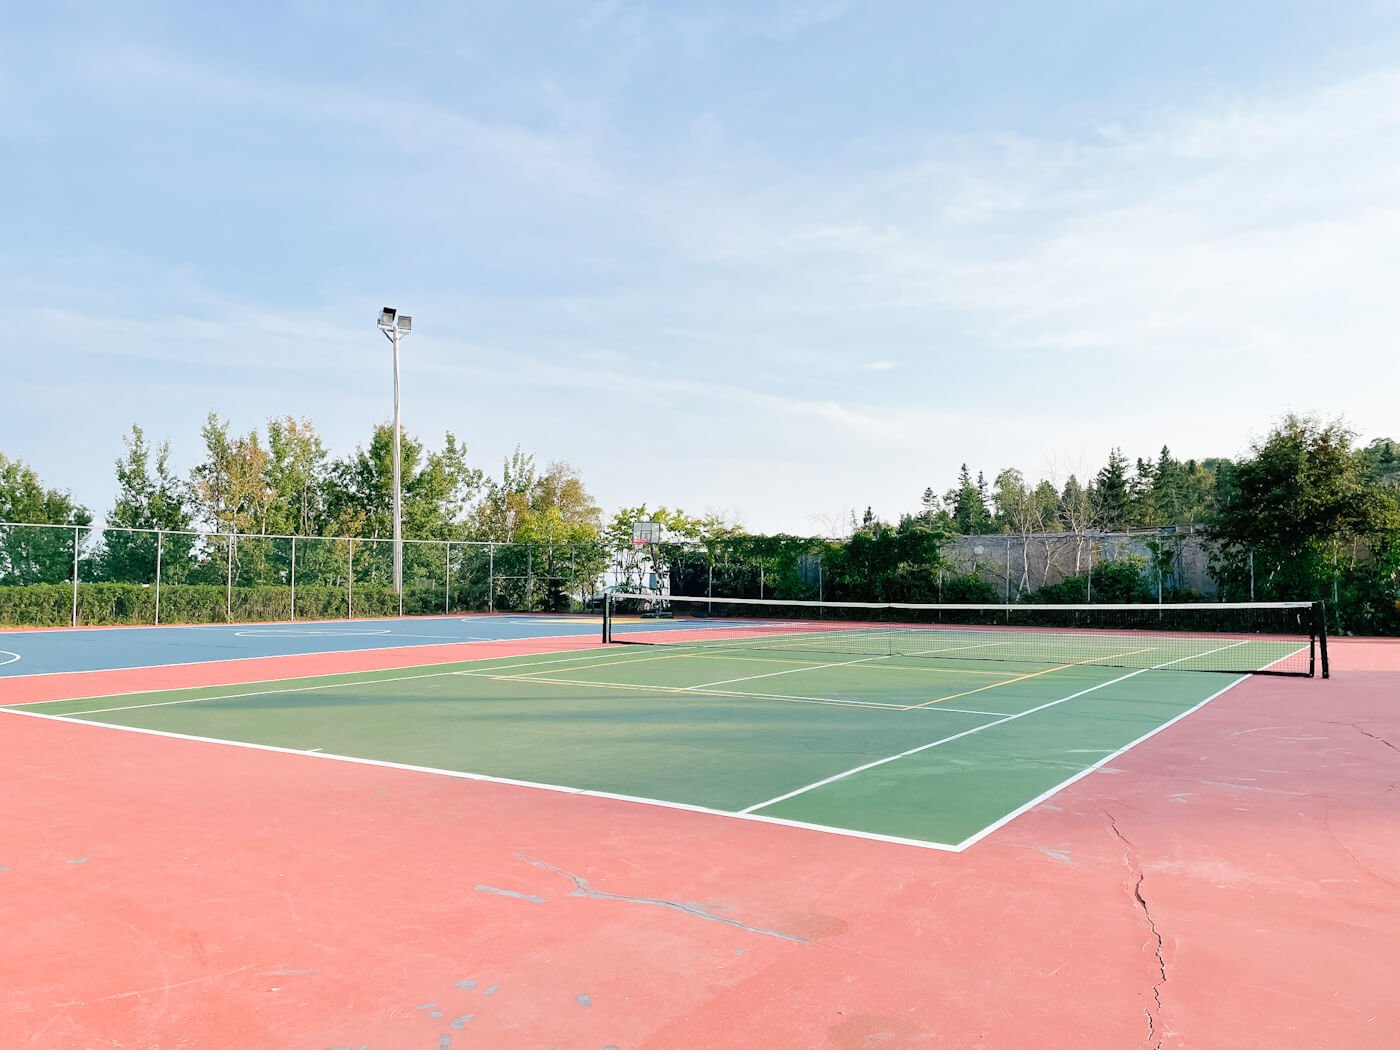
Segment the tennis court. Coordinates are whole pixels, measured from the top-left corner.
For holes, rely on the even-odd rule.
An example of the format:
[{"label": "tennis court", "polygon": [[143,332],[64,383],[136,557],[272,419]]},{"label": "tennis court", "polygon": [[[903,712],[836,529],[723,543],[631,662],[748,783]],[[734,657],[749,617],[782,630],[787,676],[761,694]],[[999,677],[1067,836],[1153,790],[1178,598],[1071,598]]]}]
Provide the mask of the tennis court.
[{"label": "tennis court", "polygon": [[55,717],[527,784],[961,850],[1037,802],[1232,687],[1246,670],[1285,664],[1307,648],[1307,638],[1166,632],[900,626],[747,618],[624,619],[609,626],[614,640],[641,643],[565,654],[538,655],[262,683],[59,701],[22,709]]},{"label": "tennis court", "polygon": [[[1371,1018],[1389,986],[1372,960],[1395,940],[1393,792],[1395,646],[1342,640],[1339,679],[1322,684],[1326,652],[1304,605],[1265,610],[835,607],[640,597],[600,619],[508,616],[238,627],[9,632],[2,646],[19,657],[0,671],[8,807],[0,807],[0,912],[10,936],[0,956],[0,1008],[35,1046],[173,1045],[191,1031],[207,1046],[405,1047],[920,1047],[930,1045],[1166,1046],[1183,1030],[1213,1045],[1389,1045]],[[1344,991],[1335,1003],[1309,999],[1305,959],[1326,960]]]}]

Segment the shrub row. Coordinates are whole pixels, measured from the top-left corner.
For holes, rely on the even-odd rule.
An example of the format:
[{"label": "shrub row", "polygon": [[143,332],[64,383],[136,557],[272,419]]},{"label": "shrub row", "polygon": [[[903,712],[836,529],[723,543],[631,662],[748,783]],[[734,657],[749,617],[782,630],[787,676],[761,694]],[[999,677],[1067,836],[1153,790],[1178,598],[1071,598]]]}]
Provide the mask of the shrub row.
[{"label": "shrub row", "polygon": [[[160,620],[167,624],[278,621],[291,619],[291,595],[288,587],[258,586],[233,588],[212,584],[166,584],[160,590]],[[156,591],[151,585],[125,583],[79,583],[77,621],[84,625],[135,625],[155,623]],[[23,586],[0,586],[0,624],[22,626],[62,626],[71,623],[73,591],[71,584],[34,584]],[[345,587],[307,586],[296,591],[296,616],[309,620],[344,618],[350,610]],[[353,614],[357,617],[397,616],[399,601],[391,586],[363,583],[353,589]],[[445,605],[441,589],[406,587],[404,597],[404,613],[414,615],[441,613]],[[463,592],[452,595],[452,607],[465,611],[475,607],[468,602],[484,596]]]}]

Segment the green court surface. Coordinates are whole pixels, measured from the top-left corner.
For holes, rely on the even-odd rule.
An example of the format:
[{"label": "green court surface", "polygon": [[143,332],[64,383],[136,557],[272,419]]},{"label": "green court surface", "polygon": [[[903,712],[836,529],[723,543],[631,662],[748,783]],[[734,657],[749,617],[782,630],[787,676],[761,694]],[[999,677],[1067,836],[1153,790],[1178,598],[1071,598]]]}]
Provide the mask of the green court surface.
[{"label": "green court surface", "polygon": [[538,655],[413,669],[38,704],[17,708],[37,714],[464,773],[813,825],[958,849],[1037,799],[1241,680],[1237,675],[1075,664],[1030,665],[881,656],[826,656],[778,651],[638,647]]}]

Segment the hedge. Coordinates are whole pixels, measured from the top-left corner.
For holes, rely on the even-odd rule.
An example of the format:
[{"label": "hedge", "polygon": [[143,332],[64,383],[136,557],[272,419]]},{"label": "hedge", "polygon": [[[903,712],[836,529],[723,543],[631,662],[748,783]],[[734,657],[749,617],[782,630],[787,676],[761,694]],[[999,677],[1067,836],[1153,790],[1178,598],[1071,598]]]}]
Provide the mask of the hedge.
[{"label": "hedge", "polygon": [[[163,624],[283,621],[291,619],[291,595],[288,587],[262,586],[234,587],[231,594],[225,586],[210,584],[166,584],[160,590],[160,619]],[[84,625],[147,625],[155,623],[155,588],[149,585],[125,583],[80,583],[78,587],[78,623]],[[73,596],[72,584],[33,584],[22,586],[0,586],[0,624],[23,626],[63,626],[71,623]],[[296,594],[296,617],[311,620],[344,618],[350,612],[344,587],[300,586]],[[362,583],[353,589],[353,612],[356,617],[382,617],[398,615],[398,598],[391,586]],[[407,587],[404,596],[404,614],[419,615],[443,612],[444,595],[440,588]],[[464,592],[452,595],[457,609],[470,608],[462,603],[473,598]]]}]

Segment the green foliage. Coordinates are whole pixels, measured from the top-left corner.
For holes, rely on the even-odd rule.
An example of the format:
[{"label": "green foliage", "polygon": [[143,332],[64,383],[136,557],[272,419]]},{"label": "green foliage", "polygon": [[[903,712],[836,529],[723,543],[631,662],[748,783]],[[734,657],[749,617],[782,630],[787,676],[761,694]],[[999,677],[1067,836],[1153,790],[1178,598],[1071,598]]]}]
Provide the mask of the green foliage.
[{"label": "green foliage", "polygon": [[1365,448],[1358,451],[1357,455],[1367,479],[1380,485],[1400,488],[1400,442],[1387,438],[1379,438],[1374,440]]},{"label": "green foliage", "polygon": [[1120,448],[1110,449],[1108,461],[1095,477],[1092,491],[1096,522],[1100,528],[1110,531],[1117,531],[1131,527],[1135,522],[1135,501],[1127,470],[1128,464]]},{"label": "green foliage", "polygon": [[[20,526],[0,527],[0,585],[52,583],[72,578],[74,536],[73,530],[58,528],[27,528]],[[0,521],[44,525],[84,525],[91,522],[91,512],[75,503],[66,491],[45,487],[34,470],[18,460],[11,460],[0,452]]]},{"label": "green foliage", "polygon": [[824,558],[826,575],[824,583],[825,598],[829,600],[932,602],[938,600],[939,573],[945,566],[941,553],[946,534],[919,524],[899,530],[879,521],[856,532],[846,543],[831,545]]},{"label": "green foliage", "polygon": [[980,472],[975,483],[965,462],[960,469],[957,487],[945,494],[945,502],[950,509],[951,524],[954,530],[961,534],[980,534],[995,531],[988,505],[987,488],[984,476]]},{"label": "green foliage", "polygon": [[[290,589],[276,586],[235,587],[230,594],[225,586],[211,585],[163,585],[160,594],[160,620],[166,624],[193,624],[289,620],[291,616]],[[86,625],[130,625],[155,623],[155,587],[129,583],[82,583],[78,589],[78,623]],[[24,586],[0,586],[0,625],[41,626],[69,622],[74,592],[69,584],[35,584]],[[346,617],[349,607],[346,588],[314,586],[296,590],[297,617],[308,620]],[[392,587],[381,585],[357,585],[352,595],[355,617],[398,616],[398,599]],[[440,586],[406,588],[404,607],[407,614],[441,613],[444,599]]]},{"label": "green foliage", "polygon": [[1004,596],[990,583],[974,572],[969,574],[944,575],[939,590],[938,602],[954,604],[984,604],[1000,602]]},{"label": "green foliage", "polygon": [[94,560],[96,576],[106,581],[153,582],[159,553],[164,580],[180,583],[188,576],[195,537],[177,533],[161,538],[150,532],[122,530],[190,530],[193,511],[189,486],[169,470],[169,442],[162,442],[155,450],[154,471],[151,462],[151,450],[140,425],[135,425],[123,440],[127,452],[115,463],[119,494],[107,520],[109,525],[121,527],[104,533]]},{"label": "green foliage", "polygon": [[1024,596],[1023,602],[1041,604],[1078,604],[1090,601],[1095,604],[1152,602],[1157,600],[1155,584],[1150,586],[1144,572],[1145,564],[1141,558],[1125,558],[1097,564],[1091,572],[1068,577],[1057,583],[1042,587]]},{"label": "green foliage", "polygon": [[[1400,528],[1400,515],[1393,492],[1367,476],[1364,460],[1352,452],[1352,433],[1339,423],[1289,415],[1223,480],[1217,505],[1208,525],[1218,548],[1211,565],[1226,597],[1259,599],[1340,601],[1340,578],[1343,568],[1342,552],[1354,539],[1375,540],[1385,549]],[[1351,604],[1370,605],[1385,599],[1383,578],[1371,573],[1373,595],[1349,594]],[[1334,626],[1345,628],[1348,615],[1333,609]]]}]

